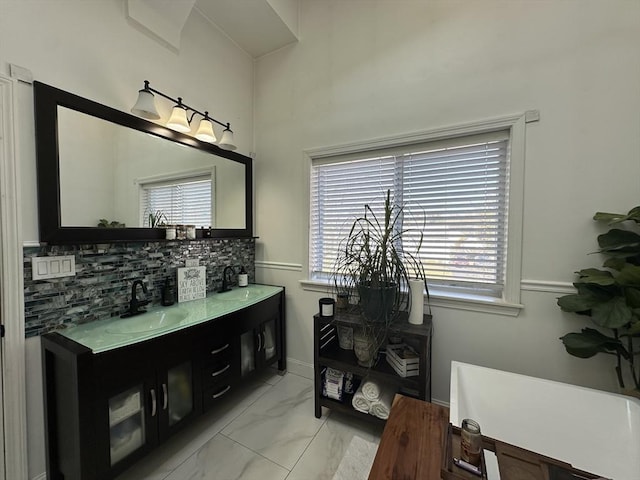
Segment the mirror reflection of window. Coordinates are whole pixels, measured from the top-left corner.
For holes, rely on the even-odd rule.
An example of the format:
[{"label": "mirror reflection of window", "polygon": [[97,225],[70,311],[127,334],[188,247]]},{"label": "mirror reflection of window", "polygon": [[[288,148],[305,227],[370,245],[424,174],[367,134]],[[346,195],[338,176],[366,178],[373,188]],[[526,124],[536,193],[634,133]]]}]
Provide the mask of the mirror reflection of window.
[{"label": "mirror reflection of window", "polygon": [[205,175],[177,178],[171,178],[152,182],[139,181],[140,201],[139,210],[141,214],[140,223],[144,227],[152,228],[167,225],[176,225],[180,224],[207,227],[215,224],[212,214],[215,210],[212,204],[212,200],[215,196],[213,191],[214,185],[211,173]]},{"label": "mirror reflection of window", "polygon": [[[201,150],[129,128],[58,105],[57,110],[58,116],[61,227],[96,227],[101,219],[129,227],[149,227],[148,213],[167,209],[167,224],[183,224],[225,229],[246,228],[246,210],[245,165]],[[157,208],[149,207],[149,211],[144,215],[146,207],[141,206],[140,185],[164,181],[187,182],[208,172],[211,185],[208,209],[204,210],[199,199],[193,206],[183,206],[183,213],[175,213],[180,207],[170,209],[163,204]],[[183,202],[190,200],[185,196]],[[215,170],[215,179],[211,174]]]}]

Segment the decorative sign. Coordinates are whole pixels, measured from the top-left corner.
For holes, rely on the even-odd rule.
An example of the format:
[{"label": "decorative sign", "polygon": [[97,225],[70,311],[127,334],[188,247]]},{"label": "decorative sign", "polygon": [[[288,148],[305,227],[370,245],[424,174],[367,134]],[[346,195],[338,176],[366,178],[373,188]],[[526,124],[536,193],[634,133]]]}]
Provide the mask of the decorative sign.
[{"label": "decorative sign", "polygon": [[206,266],[200,266],[196,267],[177,268],[178,276],[178,302],[182,302],[205,298],[206,296]]}]

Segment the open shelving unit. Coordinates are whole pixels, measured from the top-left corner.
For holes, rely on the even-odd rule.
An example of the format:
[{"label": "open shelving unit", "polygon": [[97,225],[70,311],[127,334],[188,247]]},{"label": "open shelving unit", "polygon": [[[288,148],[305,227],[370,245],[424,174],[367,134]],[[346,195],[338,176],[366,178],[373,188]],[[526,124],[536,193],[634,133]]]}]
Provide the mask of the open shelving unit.
[{"label": "open shelving unit", "polygon": [[356,411],[352,406],[352,394],[343,393],[341,401],[322,396],[323,371],[329,368],[351,373],[360,381],[369,377],[388,385],[393,385],[398,393],[428,401],[431,401],[431,342],[433,329],[431,315],[425,315],[422,325],[408,324],[406,313],[389,329],[389,334],[400,338],[417,352],[419,357],[419,376],[403,377],[398,375],[386,359],[384,351],[378,352],[378,360],[371,368],[358,365],[354,351],[340,348],[337,330],[338,325],[357,329],[361,324],[361,318],[356,314],[337,311],[333,317],[323,317],[318,314],[314,315],[314,382],[315,416],[320,419],[323,407],[364,418],[374,422],[382,423],[385,421],[376,417]]}]

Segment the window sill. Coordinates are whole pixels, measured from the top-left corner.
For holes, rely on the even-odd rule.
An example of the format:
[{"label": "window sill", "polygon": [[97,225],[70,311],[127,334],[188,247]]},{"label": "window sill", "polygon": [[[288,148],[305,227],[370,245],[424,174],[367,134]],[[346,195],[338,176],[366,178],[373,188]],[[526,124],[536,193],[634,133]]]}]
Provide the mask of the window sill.
[{"label": "window sill", "polygon": [[[510,316],[518,316],[520,312],[524,307],[522,304],[508,302],[502,299],[487,296],[445,292],[430,288],[430,303],[431,307],[445,308]],[[332,291],[331,285],[323,281],[305,279],[300,281],[301,286],[304,290],[311,291],[320,292],[324,294],[331,295]]]}]

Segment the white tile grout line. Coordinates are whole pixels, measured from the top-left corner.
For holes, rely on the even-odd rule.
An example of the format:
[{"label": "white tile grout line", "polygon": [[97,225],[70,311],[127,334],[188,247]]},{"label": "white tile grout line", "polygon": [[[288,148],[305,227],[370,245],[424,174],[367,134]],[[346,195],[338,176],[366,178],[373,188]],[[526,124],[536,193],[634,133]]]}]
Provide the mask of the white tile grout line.
[{"label": "white tile grout line", "polygon": [[213,433],[209,439],[188,455],[186,457],[183,461],[176,465],[172,470],[162,477],[162,480],[166,480],[170,476],[194,455],[196,455],[205,444],[219,434],[224,436],[246,448],[249,448],[221,433],[227,426],[235,420],[263,396],[279,383],[271,384],[261,380],[255,380],[256,383],[255,388],[259,388],[263,385],[268,385],[269,387],[251,403],[250,403],[236,415],[232,417],[232,418]]},{"label": "white tile grout line", "polygon": [[[327,414],[320,416],[325,418],[322,423],[312,438],[298,458],[289,472],[285,478],[287,480],[306,452],[317,436],[322,428],[326,423],[331,414],[330,409]],[[324,409],[327,410],[329,409]]]},{"label": "white tile grout line", "polygon": [[[283,468],[288,471],[287,478],[293,469],[290,470],[286,467],[266,457],[260,453],[255,451],[247,446],[223,434],[222,431],[231,423],[244,413],[259,400],[265,395],[270,392],[273,388],[278,386],[282,380],[281,378],[278,382],[271,384],[263,380],[255,380],[256,384],[255,388],[258,388],[263,385],[268,385],[269,387],[263,393],[258,396],[236,415],[234,416],[212,435],[209,440],[219,434],[243,447],[264,458],[268,461]],[[161,479],[164,480],[171,475],[202,448],[203,444],[189,455],[170,472]],[[294,465],[295,466],[316,436],[318,432],[316,432],[311,440]],[[292,373],[288,372],[284,375],[292,375],[309,380],[305,377]],[[326,421],[327,416],[318,430],[319,431]]]}]

